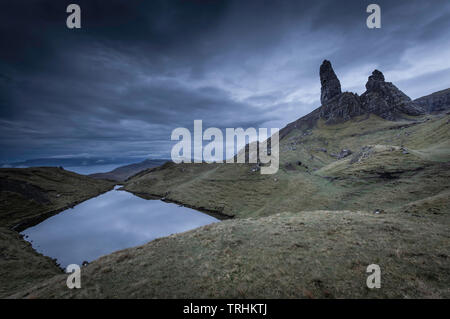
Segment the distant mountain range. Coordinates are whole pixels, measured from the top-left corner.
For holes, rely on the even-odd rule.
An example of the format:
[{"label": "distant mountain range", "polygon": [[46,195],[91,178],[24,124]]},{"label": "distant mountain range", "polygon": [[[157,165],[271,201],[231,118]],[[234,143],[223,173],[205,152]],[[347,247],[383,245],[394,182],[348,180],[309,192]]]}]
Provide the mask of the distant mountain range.
[{"label": "distant mountain range", "polygon": [[131,176],[134,175],[143,170],[161,165],[168,161],[168,159],[152,159],[138,158],[132,159],[128,158],[86,157],[78,157],[76,158],[48,158],[32,159],[19,162],[0,164],[0,168],[16,168],[39,167],[58,167],[84,175],[88,175],[97,179],[106,179],[118,182],[119,181],[124,181]]},{"label": "distant mountain range", "polygon": [[119,167],[109,172],[104,173],[100,173],[90,174],[89,176],[94,178],[101,179],[106,179],[116,181],[124,181],[130,177],[146,169],[156,167],[161,165],[168,161],[167,159],[159,159],[151,160],[153,159],[148,159],[141,162],[127,165]]},{"label": "distant mountain range", "polygon": [[142,161],[146,158],[136,158],[132,159],[123,157],[124,158],[116,157],[72,157],[70,158],[47,158],[31,159],[19,162],[7,163],[0,164],[0,167],[6,168],[29,167],[46,167],[44,166],[60,167],[58,166],[67,167],[87,166],[104,165],[116,164],[120,165],[127,164],[134,161]]}]

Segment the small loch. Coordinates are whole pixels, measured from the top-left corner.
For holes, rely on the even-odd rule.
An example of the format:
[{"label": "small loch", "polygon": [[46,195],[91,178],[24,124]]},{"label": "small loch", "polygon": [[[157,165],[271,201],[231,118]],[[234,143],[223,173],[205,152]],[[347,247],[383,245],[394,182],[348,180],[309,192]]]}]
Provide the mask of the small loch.
[{"label": "small loch", "polygon": [[21,232],[26,240],[30,242],[35,250],[56,260],[64,268],[71,263],[80,265],[85,261],[90,262],[102,256],[119,250],[144,244],[154,239],[190,230],[205,225],[220,221],[215,218],[196,210],[159,200],[146,200],[125,191],[118,190],[118,186],[113,190],[94,198],[90,199],[47,219],[39,224]]}]

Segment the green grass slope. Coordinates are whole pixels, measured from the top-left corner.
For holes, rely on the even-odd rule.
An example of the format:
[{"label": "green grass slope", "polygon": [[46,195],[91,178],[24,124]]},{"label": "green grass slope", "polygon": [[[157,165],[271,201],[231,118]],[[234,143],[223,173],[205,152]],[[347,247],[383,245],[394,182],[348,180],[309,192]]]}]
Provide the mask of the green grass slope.
[{"label": "green grass slope", "polygon": [[[450,266],[450,238],[448,234],[450,223],[450,145],[449,114],[439,114],[406,119],[398,122],[387,121],[375,116],[365,116],[335,125],[325,125],[320,121],[314,126],[292,128],[280,142],[280,170],[275,175],[263,175],[252,170],[255,164],[168,164],[142,171],[125,182],[124,189],[146,198],[161,197],[188,205],[225,213],[236,218],[152,241],[145,245],[116,252],[98,259],[82,269],[82,290],[69,290],[66,285],[67,274],[41,278],[19,291],[13,289],[8,297],[19,298],[201,298],[207,297],[279,298],[449,298]],[[382,289],[369,290],[366,285],[366,267],[373,263],[380,265],[382,273]],[[42,200],[40,196],[29,190],[36,201]],[[339,156],[343,149],[350,150],[345,157]]]},{"label": "green grass slope", "polygon": [[[278,211],[321,210],[368,210],[380,209],[396,211],[411,202],[434,196],[450,188],[449,168],[450,158],[450,127],[448,114],[417,117],[398,122],[384,120],[374,115],[364,116],[336,125],[326,125],[320,121],[312,128],[293,129],[280,142],[280,170],[275,175],[264,175],[252,171],[253,164],[167,164],[162,167],[141,172],[127,181],[124,187],[128,191],[145,196],[156,195],[192,206],[221,211],[239,218],[266,216]],[[352,154],[343,158],[337,158],[343,149],[351,150]]]},{"label": "green grass slope", "polygon": [[[437,216],[426,218],[395,214],[342,211],[299,211],[291,213],[274,214],[268,217],[229,220],[209,225],[184,233],[155,240],[145,245],[116,252],[98,259],[82,269],[82,288],[70,290],[66,286],[67,275],[59,275],[10,297],[17,298],[446,298],[450,297],[449,283],[450,269],[449,256],[448,217],[444,222]],[[371,290],[366,287],[366,267],[373,263],[381,267],[381,288]]]},{"label": "green grass slope", "polygon": [[9,228],[13,228],[20,231],[29,226],[38,223],[44,219],[51,216],[68,207],[105,192],[113,188],[114,183],[109,181],[95,179],[58,168],[54,167],[34,167],[30,168],[0,168],[0,226]]},{"label": "green grass slope", "polygon": [[35,168],[0,169],[0,297],[4,297],[17,291],[25,289],[63,272],[53,260],[38,253],[17,232],[35,224],[71,206],[107,191],[113,188],[114,183],[102,180],[98,180],[61,169],[52,167]]}]

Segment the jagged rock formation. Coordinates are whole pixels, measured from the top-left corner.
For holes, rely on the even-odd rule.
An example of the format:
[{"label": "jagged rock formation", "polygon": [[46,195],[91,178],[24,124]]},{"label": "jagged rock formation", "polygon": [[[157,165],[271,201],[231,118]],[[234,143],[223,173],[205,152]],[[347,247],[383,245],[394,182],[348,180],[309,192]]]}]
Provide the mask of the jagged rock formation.
[{"label": "jagged rock formation", "polygon": [[395,120],[402,117],[405,114],[414,116],[424,114],[425,112],[422,107],[414,102],[405,94],[390,82],[385,82],[385,78],[381,72],[375,69],[366,84],[366,92],[361,95],[361,100],[362,106],[366,113],[372,113],[389,120]]},{"label": "jagged rock formation", "polygon": [[366,87],[367,91],[372,91],[379,90],[385,80],[384,75],[379,70],[375,69],[372,73],[372,75],[368,77],[368,82],[366,83]]},{"label": "jagged rock formation", "polygon": [[330,124],[348,120],[355,116],[361,115],[366,113],[362,107],[360,97],[356,94],[349,92],[344,92],[334,98],[330,101],[322,105],[320,109],[320,118],[323,118],[326,122]]},{"label": "jagged rock formation", "polygon": [[289,124],[280,131],[280,139],[285,138],[293,129],[302,129],[304,130],[313,128],[319,119],[323,119],[328,124],[339,123],[350,119],[355,116],[364,115],[375,114],[385,119],[393,121],[404,118],[406,114],[414,116],[427,113],[444,111],[450,109],[450,89],[440,91],[413,101],[393,84],[390,82],[386,82],[383,73],[378,70],[374,70],[372,74],[370,75],[366,84],[366,91],[360,97],[358,94],[350,92],[342,92],[340,82],[333,69],[330,61],[324,60],[320,67],[321,95],[321,106],[305,116]]},{"label": "jagged rock formation", "polygon": [[442,112],[443,111],[450,110],[450,88],[445,90],[439,91],[429,95],[414,100],[414,102],[423,108],[428,113]]},{"label": "jagged rock formation", "polygon": [[347,120],[351,118],[359,115],[372,113],[388,120],[396,120],[402,117],[402,115],[417,115],[424,114],[424,110],[419,104],[414,102],[394,85],[390,82],[386,82],[383,73],[375,69],[366,84],[366,91],[360,96],[354,93],[348,92],[342,93],[340,83],[329,61],[325,60],[320,67],[320,78],[322,86],[321,91],[321,99],[322,105],[320,109],[320,118],[322,118],[328,123],[335,123]]},{"label": "jagged rock formation", "polygon": [[340,82],[335,73],[329,60],[324,60],[320,68],[321,93],[321,101],[322,105],[326,104],[336,96],[341,95],[341,87]]}]

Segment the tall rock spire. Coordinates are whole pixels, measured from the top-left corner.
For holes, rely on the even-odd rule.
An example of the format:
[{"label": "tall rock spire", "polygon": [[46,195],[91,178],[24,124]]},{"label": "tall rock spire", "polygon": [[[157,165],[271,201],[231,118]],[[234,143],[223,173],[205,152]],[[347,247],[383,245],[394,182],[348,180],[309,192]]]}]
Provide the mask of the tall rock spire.
[{"label": "tall rock spire", "polygon": [[324,60],[320,68],[321,93],[321,102],[323,106],[329,101],[335,97],[341,94],[341,87],[340,82],[335,73],[329,60]]}]

